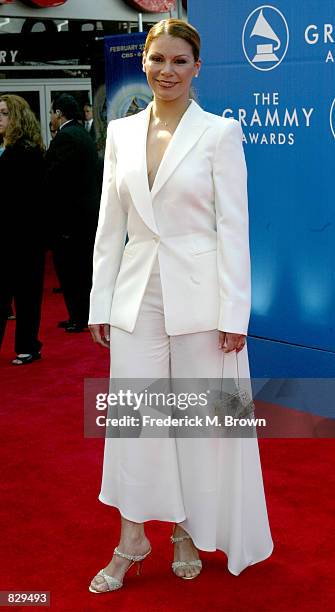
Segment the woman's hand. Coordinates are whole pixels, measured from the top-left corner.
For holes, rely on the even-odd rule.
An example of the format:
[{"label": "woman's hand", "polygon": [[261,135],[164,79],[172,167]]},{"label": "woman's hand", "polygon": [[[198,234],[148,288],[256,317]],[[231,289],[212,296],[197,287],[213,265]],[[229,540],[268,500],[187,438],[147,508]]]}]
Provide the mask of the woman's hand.
[{"label": "woman's hand", "polygon": [[110,347],[110,324],[94,324],[88,326],[92,337],[94,342],[106,348]]},{"label": "woman's hand", "polygon": [[233,333],[229,332],[219,331],[219,349],[221,349],[227,353],[236,350],[237,353],[242,350],[245,344],[246,336],[241,334]]}]

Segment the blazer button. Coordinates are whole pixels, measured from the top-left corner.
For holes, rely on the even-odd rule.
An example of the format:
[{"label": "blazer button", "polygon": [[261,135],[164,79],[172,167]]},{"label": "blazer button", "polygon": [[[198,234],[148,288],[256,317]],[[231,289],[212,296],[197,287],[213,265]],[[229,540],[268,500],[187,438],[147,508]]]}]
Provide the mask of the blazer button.
[{"label": "blazer button", "polygon": [[152,239],[156,242],[159,242],[160,240],[159,236],[156,236]]},{"label": "blazer button", "polygon": [[195,284],[200,285],[201,283],[200,281],[192,276],[190,276],[191,281]]}]

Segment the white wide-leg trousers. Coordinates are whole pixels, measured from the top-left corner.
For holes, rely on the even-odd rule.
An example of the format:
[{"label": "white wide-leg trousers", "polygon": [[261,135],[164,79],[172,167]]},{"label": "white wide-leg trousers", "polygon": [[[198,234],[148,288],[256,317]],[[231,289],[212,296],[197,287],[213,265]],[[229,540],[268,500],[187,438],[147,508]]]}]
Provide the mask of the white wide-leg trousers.
[{"label": "white wide-leg trousers", "polygon": [[[117,507],[124,518],[140,523],[151,520],[178,522],[189,533],[198,549],[206,551],[223,550],[228,558],[228,570],[237,576],[245,567],[263,560],[271,555],[273,547],[267,512],[257,438],[148,438],[106,438],[105,443],[102,484],[99,499],[104,503]],[[218,330],[169,337],[165,330],[164,311],[158,262],[157,260],[148,283],[134,332],[130,333],[116,328],[111,328],[111,378],[143,379],[198,378],[221,378],[223,353],[218,347]],[[224,377],[236,377],[236,353],[224,353]],[[238,355],[240,378],[250,378],[246,345]]]}]

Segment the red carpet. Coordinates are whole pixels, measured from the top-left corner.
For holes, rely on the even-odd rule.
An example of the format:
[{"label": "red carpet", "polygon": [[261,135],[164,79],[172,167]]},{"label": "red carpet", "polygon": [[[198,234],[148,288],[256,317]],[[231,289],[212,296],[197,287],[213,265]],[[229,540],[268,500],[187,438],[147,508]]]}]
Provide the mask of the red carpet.
[{"label": "red carpet", "polygon": [[267,560],[248,568],[237,578],[226,570],[226,556],[222,553],[201,553],[205,569],[195,581],[183,581],[173,576],[170,566],[172,546],[168,541],[172,525],[153,521],[147,524],[147,534],[152,543],[154,553],[144,563],[141,578],[131,570],[122,590],[105,595],[93,595],[87,589],[91,577],[109,561],[118,536],[118,511],[98,502],[102,460],[103,440],[83,439],[83,378],[108,376],[108,353],[92,343],[89,333],[70,335],[56,327],[57,321],[67,317],[61,296],[50,293],[56,282],[48,262],[41,335],[44,345],[42,361],[23,367],[12,367],[14,322],[9,321],[7,334],[0,360],[2,391],[1,414],[2,427],[1,532],[1,590],[46,590],[51,592],[51,610],[68,612],[102,610],[161,612],[184,612],[214,610],[233,612],[315,611],[335,609],[334,585],[334,442],[326,439],[262,439],[260,446],[270,522],[275,546],[273,555]]}]

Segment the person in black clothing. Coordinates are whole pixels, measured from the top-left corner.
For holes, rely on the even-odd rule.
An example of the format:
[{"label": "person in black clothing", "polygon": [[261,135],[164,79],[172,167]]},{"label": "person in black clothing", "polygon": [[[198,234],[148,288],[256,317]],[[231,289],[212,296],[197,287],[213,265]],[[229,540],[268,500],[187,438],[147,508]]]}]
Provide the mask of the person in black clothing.
[{"label": "person in black clothing", "polygon": [[86,130],[90,135],[94,142],[96,141],[95,126],[94,127],[93,111],[92,106],[90,103],[86,103],[83,108],[84,124],[84,126]]},{"label": "person in black clothing", "polygon": [[0,300],[0,346],[3,338],[12,300],[14,297],[16,314],[15,349],[17,357],[11,362],[15,365],[22,365],[30,363],[40,358],[42,344],[38,337],[39,331],[43,288],[45,241],[42,185],[44,176],[44,148],[39,125],[27,102],[18,95],[0,95],[0,133],[5,147],[0,159],[1,205],[0,263],[1,269]]},{"label": "person in black clothing", "polygon": [[83,126],[79,123],[80,111],[76,101],[71,95],[62,94],[53,101],[50,113],[50,124],[57,133],[50,146],[46,156],[46,184],[52,231],[51,242],[55,265],[70,320],[58,323],[68,332],[81,332],[87,327],[89,307],[89,297],[92,280],[92,262],[94,242],[98,218],[102,180],[101,167],[93,140]]}]

